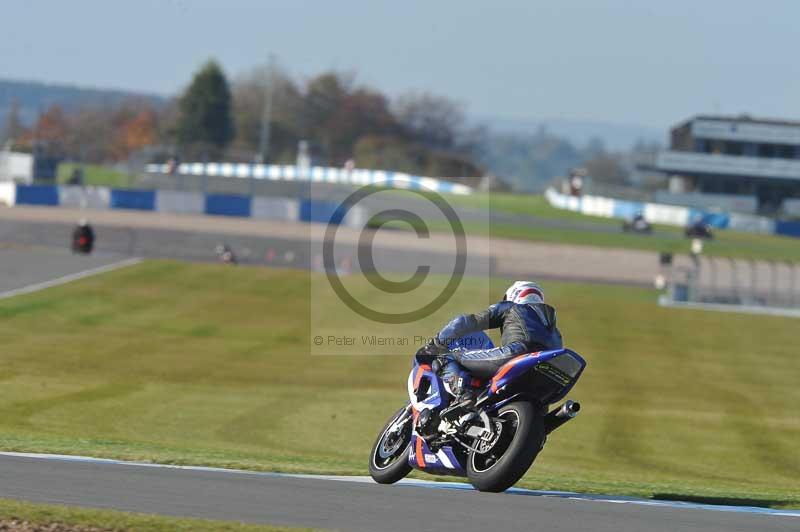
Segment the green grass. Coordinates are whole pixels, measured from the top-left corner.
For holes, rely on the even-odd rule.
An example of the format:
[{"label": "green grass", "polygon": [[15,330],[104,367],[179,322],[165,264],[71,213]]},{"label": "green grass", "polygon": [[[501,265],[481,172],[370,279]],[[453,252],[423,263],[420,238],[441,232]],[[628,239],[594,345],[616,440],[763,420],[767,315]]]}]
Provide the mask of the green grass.
[{"label": "green grass", "polygon": [[[467,221],[465,228],[468,234],[483,234],[498,238],[506,238],[563,244],[580,245],[682,254],[689,254],[692,240],[683,237],[683,230],[679,228],[660,226],[656,226],[654,235],[640,235],[621,232],[617,233],[591,232],[565,228],[529,227],[495,223],[488,227],[484,224],[471,224]],[[703,254],[710,257],[800,262],[800,240],[788,237],[718,230],[714,232],[714,240],[704,241]],[[440,226],[436,229],[447,230],[445,226]]]},{"label": "green grass", "polygon": [[590,216],[554,207],[549,204],[543,195],[500,193],[478,193],[468,195],[461,195],[449,194],[444,196],[448,202],[454,205],[482,209],[488,208],[496,212],[534,216],[544,218],[560,220],[598,223],[606,225],[619,225],[618,220],[596,216]]},{"label": "green grass", "polygon": [[260,525],[248,525],[232,522],[192,519],[160,516],[144,514],[44,504],[36,504],[0,498],[0,521],[16,519],[39,525],[46,525],[56,523],[82,527],[97,527],[119,531],[156,532],[300,532],[306,529]]},{"label": "green grass", "polygon": [[[466,234],[538,242],[658,252],[667,252],[686,255],[690,253],[691,240],[684,238],[682,230],[674,227],[658,226],[653,235],[640,235],[628,233],[594,232],[576,229],[518,225],[501,223],[485,223],[466,220],[463,224]],[[754,260],[768,260],[786,262],[800,262],[800,240],[789,237],[754,234],[730,231],[715,231],[715,239],[704,241],[703,255],[712,257]],[[427,228],[433,231],[451,233],[452,230],[447,222],[435,220],[425,222]],[[393,221],[383,224],[384,227],[397,230],[409,231],[413,228],[404,222]],[[374,226],[378,226],[381,218],[376,216],[368,222]]]},{"label": "green grass", "polygon": [[[0,445],[5,450],[83,454],[118,458],[295,472],[365,474],[368,451],[378,428],[405,399],[405,381],[413,348],[393,349],[394,356],[326,356],[309,354],[311,334],[432,334],[453,313],[479,309],[504,288],[499,280],[489,290],[480,279],[467,279],[450,304],[420,325],[395,328],[354,321],[322,286],[322,279],[304,272],[159,262],[148,263],[33,294],[0,301]],[[797,322],[791,319],[658,308],[654,291],[636,288],[547,282],[548,297],[558,309],[566,344],[588,358],[588,370],[571,395],[585,406],[578,418],[552,435],[537,463],[521,484],[529,487],[677,498],[721,498],[771,506],[800,507],[800,462],[797,451],[800,360],[796,351]],[[380,299],[365,280],[355,277],[346,282],[363,300]],[[309,309],[311,282],[318,311]],[[392,304],[403,305],[402,296],[393,296]]]},{"label": "green grass", "polygon": [[[95,186],[106,186],[118,188],[125,188],[131,185],[133,178],[127,174],[106,166],[89,164],[82,165],[84,174],[84,184]],[[64,184],[68,182],[75,168],[81,167],[81,165],[76,163],[61,163],[58,167],[57,183]]]},{"label": "green grass", "polygon": [[[619,231],[588,231],[578,228],[537,226],[485,221],[479,222],[468,220],[463,222],[467,234],[541,242],[686,254],[690,252],[691,240],[684,237],[684,228],[656,224],[652,235],[643,235],[623,233],[621,220],[591,216],[555,208],[549,205],[543,196],[535,195],[492,193],[477,193],[469,196],[445,195],[444,199],[453,205],[516,214],[525,214],[547,219],[598,224],[601,228],[614,227]],[[714,239],[704,243],[704,254],[713,257],[800,262],[800,240],[789,237],[756,234],[725,230],[714,230]],[[426,221],[429,230],[451,232],[449,224],[442,220]],[[386,227],[403,230],[412,230],[407,223],[389,222]],[[401,197],[417,199],[417,195],[411,192],[399,190],[391,192]]]}]

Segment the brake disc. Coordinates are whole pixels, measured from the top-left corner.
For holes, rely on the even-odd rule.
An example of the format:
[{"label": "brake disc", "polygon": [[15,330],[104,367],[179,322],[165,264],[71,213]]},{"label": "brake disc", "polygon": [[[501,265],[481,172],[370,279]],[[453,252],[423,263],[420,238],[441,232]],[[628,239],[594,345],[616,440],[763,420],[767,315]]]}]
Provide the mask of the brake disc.
[{"label": "brake disc", "polygon": [[495,430],[489,439],[480,438],[475,445],[475,450],[480,454],[486,454],[494,447],[499,440],[503,431],[503,424],[498,420],[494,420]]}]

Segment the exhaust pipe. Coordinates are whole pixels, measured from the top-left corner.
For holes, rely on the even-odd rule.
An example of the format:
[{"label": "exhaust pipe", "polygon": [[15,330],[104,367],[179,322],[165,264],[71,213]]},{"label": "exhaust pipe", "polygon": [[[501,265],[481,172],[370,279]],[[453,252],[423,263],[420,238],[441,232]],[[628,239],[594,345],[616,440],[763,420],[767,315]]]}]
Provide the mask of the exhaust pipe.
[{"label": "exhaust pipe", "polygon": [[545,432],[548,434],[576,416],[581,408],[580,403],[568,400],[561,406],[547,414],[544,419]]}]

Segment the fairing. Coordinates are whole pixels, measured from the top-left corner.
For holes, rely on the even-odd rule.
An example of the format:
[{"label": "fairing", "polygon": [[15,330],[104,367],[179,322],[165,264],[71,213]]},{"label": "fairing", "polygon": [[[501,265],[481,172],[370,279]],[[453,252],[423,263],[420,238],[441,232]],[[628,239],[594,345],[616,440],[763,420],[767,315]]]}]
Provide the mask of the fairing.
[{"label": "fairing", "polygon": [[[487,405],[493,410],[525,393],[537,397],[537,390],[524,388],[536,382],[547,382],[551,392],[541,401],[547,404],[556,402],[564,398],[578,380],[586,366],[586,361],[579,355],[567,348],[520,355],[507,363],[477,392],[488,397]],[[426,441],[416,431],[416,421],[421,411],[428,409],[438,412],[449,405],[451,397],[445,390],[441,377],[434,372],[430,365],[414,363],[408,381],[408,392],[412,407],[414,426],[408,460],[409,464],[416,469],[439,474],[464,476],[466,469],[466,453],[454,450],[452,446],[445,446],[433,452]],[[474,346],[476,341],[485,346],[492,342],[481,332],[485,338],[472,338],[466,341]],[[513,386],[513,394],[503,394]],[[457,342],[453,347],[460,347]]]}]

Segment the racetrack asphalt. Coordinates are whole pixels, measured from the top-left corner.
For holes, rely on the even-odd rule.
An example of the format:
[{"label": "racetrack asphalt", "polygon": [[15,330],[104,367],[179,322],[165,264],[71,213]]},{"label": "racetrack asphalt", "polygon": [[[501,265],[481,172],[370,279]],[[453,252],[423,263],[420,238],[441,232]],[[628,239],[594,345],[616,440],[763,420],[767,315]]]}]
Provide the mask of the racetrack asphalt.
[{"label": "racetrack asphalt", "polygon": [[18,246],[14,247],[0,247],[0,298],[10,292],[35,286],[67,276],[78,276],[84,273],[121,263],[129,258],[122,254],[106,252],[100,252],[89,256],[72,254],[65,246],[61,248],[34,248]]},{"label": "racetrack asphalt", "polygon": [[587,496],[550,494],[526,490],[495,494],[480,493],[460,485],[413,481],[393,486],[381,486],[357,477],[352,478],[273,474],[199,468],[184,468],[67,457],[0,453],[0,497],[43,503],[52,503],[200,518],[371,532],[444,531],[474,532],[487,530],[512,531],[674,532],[679,531],[726,532],[751,531],[797,531],[800,527],[800,511],[777,512],[768,510],[746,509]]},{"label": "racetrack asphalt", "polygon": [[[216,260],[214,249],[218,244],[227,243],[243,263],[273,266],[316,269],[326,231],[325,224],[299,223],[231,217],[187,215],[117,210],[111,211],[93,211],[64,208],[22,206],[11,208],[0,208],[0,243],[41,246],[66,246],[76,219],[89,216],[96,231],[98,250],[140,257],[205,261]],[[656,253],[638,250],[616,249],[535,242],[468,235],[467,274],[522,278],[531,277],[546,279],[652,286],[653,279],[661,270]],[[433,232],[429,238],[420,238],[412,232],[385,230],[375,232],[374,247],[377,270],[414,273],[421,264],[430,265],[432,273],[452,273],[455,250],[453,235]],[[360,246],[364,231],[342,226],[337,229],[336,250],[349,257],[353,266],[362,264],[355,252]]]}]

